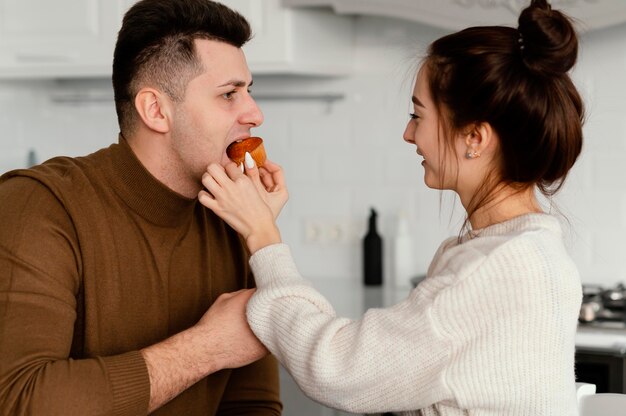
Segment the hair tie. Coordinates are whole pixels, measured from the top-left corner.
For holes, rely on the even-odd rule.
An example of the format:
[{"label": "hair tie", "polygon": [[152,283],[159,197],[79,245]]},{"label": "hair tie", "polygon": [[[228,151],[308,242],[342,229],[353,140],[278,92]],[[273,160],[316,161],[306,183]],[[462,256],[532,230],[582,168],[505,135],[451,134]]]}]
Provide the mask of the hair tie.
[{"label": "hair tie", "polygon": [[525,47],[524,44],[523,34],[519,33],[518,42],[520,50],[523,51]]}]

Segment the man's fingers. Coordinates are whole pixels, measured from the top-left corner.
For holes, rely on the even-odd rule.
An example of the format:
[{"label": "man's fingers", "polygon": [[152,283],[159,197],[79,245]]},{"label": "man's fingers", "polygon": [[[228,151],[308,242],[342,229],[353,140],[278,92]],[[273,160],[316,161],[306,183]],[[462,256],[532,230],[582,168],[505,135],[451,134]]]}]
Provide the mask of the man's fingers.
[{"label": "man's fingers", "polygon": [[221,294],[218,299],[220,298],[224,300],[230,299],[236,297],[240,297],[246,302],[253,295],[256,290],[257,289],[253,288],[251,289],[241,289],[237,291],[225,293]]}]

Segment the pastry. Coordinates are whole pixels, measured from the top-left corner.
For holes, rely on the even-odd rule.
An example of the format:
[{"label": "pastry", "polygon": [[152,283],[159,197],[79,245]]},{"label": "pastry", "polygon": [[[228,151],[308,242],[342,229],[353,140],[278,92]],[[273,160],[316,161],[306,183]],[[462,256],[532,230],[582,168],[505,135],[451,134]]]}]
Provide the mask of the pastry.
[{"label": "pastry", "polygon": [[244,162],[245,153],[249,151],[257,166],[261,166],[265,163],[266,157],[263,141],[260,137],[252,137],[234,142],[229,145],[226,151],[229,158],[238,165]]}]

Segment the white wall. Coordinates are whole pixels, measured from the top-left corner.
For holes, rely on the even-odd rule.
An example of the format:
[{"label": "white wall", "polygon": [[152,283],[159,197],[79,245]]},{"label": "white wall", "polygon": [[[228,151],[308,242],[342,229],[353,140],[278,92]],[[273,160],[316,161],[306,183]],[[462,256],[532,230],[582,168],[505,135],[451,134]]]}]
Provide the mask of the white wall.
[{"label": "white wall", "polygon": [[587,121],[585,127],[585,142],[582,155],[563,193],[558,199],[572,226],[573,231],[570,240],[574,257],[580,268],[584,281],[611,284],[619,281],[626,282],[626,166],[625,161],[626,151],[626,24],[589,34],[582,39],[580,60],[575,70],[574,77],[585,99],[587,108]]},{"label": "white wall", "polygon": [[[313,277],[360,279],[360,243],[370,205],[376,207],[381,217],[380,231],[387,243],[391,240],[397,212],[402,209],[409,213],[415,241],[415,274],[424,272],[440,241],[446,236],[458,233],[461,215],[459,203],[450,195],[427,189],[422,182],[422,169],[414,148],[403,142],[402,135],[410,109],[410,89],[419,54],[444,31],[397,20],[367,17],[357,19],[355,74],[349,77],[334,79],[292,77],[255,77],[254,94],[281,93],[307,94],[318,93],[342,94],[345,98],[331,104],[321,101],[292,100],[280,101],[259,99],[267,121],[256,132],[265,139],[269,157],[284,166],[291,192],[291,199],[280,220],[284,240],[290,244],[303,273]],[[580,61],[574,76],[587,101],[588,117],[584,152],[556,203],[569,221],[567,241],[585,282],[604,284],[626,281],[626,127],[626,24],[584,36]],[[59,95],[76,90],[92,91],[98,96],[109,94],[109,80],[86,81],[0,82],[0,171],[25,166],[29,148],[34,148],[40,161],[56,155],[79,155],[91,152],[116,140],[117,126],[112,102],[95,100],[77,105],[57,102]],[[388,260],[386,279],[392,279]],[[322,236],[312,235],[316,228]],[[392,248],[386,245],[387,256]]]}]

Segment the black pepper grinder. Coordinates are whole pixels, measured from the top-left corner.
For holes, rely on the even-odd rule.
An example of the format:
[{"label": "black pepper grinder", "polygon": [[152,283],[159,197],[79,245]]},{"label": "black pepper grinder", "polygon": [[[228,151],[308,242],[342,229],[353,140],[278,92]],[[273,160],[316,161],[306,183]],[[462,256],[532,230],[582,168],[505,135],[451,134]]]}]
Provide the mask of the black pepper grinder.
[{"label": "black pepper grinder", "polygon": [[363,250],[364,284],[368,286],[377,286],[382,284],[383,276],[382,257],[383,253],[382,240],[381,236],[377,232],[377,228],[376,224],[377,214],[375,210],[371,208],[368,231],[363,240]]}]

